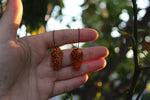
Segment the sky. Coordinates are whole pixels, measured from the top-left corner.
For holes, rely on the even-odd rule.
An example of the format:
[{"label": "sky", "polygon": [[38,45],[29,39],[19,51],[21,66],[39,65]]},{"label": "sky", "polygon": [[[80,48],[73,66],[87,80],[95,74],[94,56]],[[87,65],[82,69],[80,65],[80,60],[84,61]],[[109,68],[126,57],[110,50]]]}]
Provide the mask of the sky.
[{"label": "sky", "polygon": [[[48,30],[53,30],[64,29],[68,28],[65,26],[68,24],[72,24],[70,25],[71,27],[71,28],[75,29],[79,28],[83,28],[83,25],[81,19],[82,21],[81,16],[82,12],[82,8],[79,6],[85,1],[83,0],[64,0],[65,8],[64,7],[62,12],[64,17],[63,16],[63,20],[60,24],[59,20],[55,19],[54,16],[56,15],[59,8],[60,7],[55,7],[54,12],[53,14],[52,12],[52,18],[50,18],[50,20],[48,22]],[[75,22],[69,23],[72,21],[72,17],[75,17],[77,20]]]}]

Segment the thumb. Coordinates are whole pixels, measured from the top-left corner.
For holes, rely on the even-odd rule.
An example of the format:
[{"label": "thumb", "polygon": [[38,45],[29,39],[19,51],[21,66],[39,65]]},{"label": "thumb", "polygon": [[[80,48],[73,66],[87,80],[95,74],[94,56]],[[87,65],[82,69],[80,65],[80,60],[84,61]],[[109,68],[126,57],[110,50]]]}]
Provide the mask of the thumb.
[{"label": "thumb", "polygon": [[8,0],[8,4],[5,12],[0,21],[0,34],[2,38],[12,39],[16,39],[17,30],[19,26],[22,19],[23,12],[23,8],[22,1],[20,0]]}]

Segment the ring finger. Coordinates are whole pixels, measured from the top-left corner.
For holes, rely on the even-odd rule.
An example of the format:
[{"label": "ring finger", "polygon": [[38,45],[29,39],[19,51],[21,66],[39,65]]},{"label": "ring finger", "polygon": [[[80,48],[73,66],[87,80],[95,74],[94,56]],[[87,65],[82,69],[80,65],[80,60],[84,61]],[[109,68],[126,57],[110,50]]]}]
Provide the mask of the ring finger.
[{"label": "ring finger", "polygon": [[60,70],[56,72],[55,71],[56,81],[68,80],[66,79],[68,79],[79,76],[90,73],[103,69],[105,67],[106,63],[105,59],[95,59],[97,60],[88,61],[90,62],[85,62],[81,64],[81,68],[78,70],[74,70],[73,71],[72,66],[70,66],[63,68]]}]

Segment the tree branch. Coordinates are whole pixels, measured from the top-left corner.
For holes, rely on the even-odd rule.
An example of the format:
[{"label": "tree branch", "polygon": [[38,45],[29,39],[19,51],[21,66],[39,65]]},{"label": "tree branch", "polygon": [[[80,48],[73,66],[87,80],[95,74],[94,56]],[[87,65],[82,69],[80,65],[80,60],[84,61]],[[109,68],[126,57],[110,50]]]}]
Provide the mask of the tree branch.
[{"label": "tree branch", "polygon": [[136,100],[139,100],[140,97],[144,90],[145,90],[147,82],[148,82],[149,78],[148,75],[147,77],[142,87],[142,88],[137,97]]},{"label": "tree branch", "polygon": [[2,11],[2,0],[0,0],[0,19],[1,17],[3,12]]},{"label": "tree branch", "polygon": [[136,84],[138,80],[140,74],[139,59],[137,47],[138,39],[137,24],[137,7],[136,0],[132,0],[133,8],[134,21],[134,25],[133,29],[134,27],[133,32],[133,45],[134,59],[135,66],[134,69],[134,74],[132,79],[132,83],[131,84],[130,89],[127,96],[127,100],[131,100],[134,92],[134,90],[136,86]]},{"label": "tree branch", "polygon": [[146,66],[144,67],[140,67],[140,70],[143,70],[150,69],[150,66]]}]

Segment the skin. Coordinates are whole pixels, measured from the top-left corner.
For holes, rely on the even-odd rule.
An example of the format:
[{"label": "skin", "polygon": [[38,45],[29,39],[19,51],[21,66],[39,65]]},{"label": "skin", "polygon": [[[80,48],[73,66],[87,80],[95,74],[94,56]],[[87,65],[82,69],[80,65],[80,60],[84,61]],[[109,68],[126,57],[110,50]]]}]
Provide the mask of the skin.
[{"label": "skin", "polygon": [[[83,62],[81,66],[80,70],[76,71],[72,69],[70,56],[72,49],[68,50],[63,50],[63,54],[62,67],[61,69],[57,71],[53,70],[51,62],[50,55],[46,50],[54,47],[52,36],[52,32],[45,32],[47,33],[17,39],[16,36],[17,30],[22,18],[23,8],[21,0],[9,0],[6,11],[0,21],[0,79],[0,100],[47,100],[47,99],[62,93],[68,92],[82,85],[86,82],[88,78],[88,74],[99,70],[105,67],[106,63],[104,58],[108,55],[108,50],[104,47],[96,47],[86,48],[82,49],[83,55]],[[77,42],[77,38],[73,38],[78,36],[78,30],[74,29],[69,29],[67,30],[61,30],[55,31],[55,36],[56,46],[60,46],[63,45]],[[80,29],[80,42],[87,42],[96,40],[98,38],[98,34],[95,30],[91,29]]]}]

